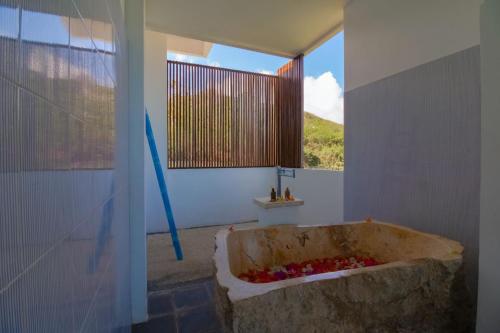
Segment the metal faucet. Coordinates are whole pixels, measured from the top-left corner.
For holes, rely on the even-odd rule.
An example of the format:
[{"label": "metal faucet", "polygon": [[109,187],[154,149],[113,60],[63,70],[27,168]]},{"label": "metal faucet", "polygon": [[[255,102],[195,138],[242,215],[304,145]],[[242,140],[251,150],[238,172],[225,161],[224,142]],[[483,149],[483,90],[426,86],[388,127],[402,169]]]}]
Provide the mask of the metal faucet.
[{"label": "metal faucet", "polygon": [[278,198],[281,197],[281,177],[283,176],[288,177],[295,178],[295,169],[291,169],[283,168],[279,166],[277,166],[277,196]]}]

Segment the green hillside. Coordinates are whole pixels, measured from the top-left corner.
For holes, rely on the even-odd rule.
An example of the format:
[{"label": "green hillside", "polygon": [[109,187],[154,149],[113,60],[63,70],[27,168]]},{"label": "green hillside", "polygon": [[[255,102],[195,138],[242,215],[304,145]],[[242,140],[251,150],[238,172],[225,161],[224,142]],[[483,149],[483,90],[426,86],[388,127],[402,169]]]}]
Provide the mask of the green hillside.
[{"label": "green hillside", "polygon": [[343,170],[344,166],[344,129],[343,125],[327,120],[318,117],[305,111],[304,116],[304,162],[306,168],[321,168],[339,170]]}]

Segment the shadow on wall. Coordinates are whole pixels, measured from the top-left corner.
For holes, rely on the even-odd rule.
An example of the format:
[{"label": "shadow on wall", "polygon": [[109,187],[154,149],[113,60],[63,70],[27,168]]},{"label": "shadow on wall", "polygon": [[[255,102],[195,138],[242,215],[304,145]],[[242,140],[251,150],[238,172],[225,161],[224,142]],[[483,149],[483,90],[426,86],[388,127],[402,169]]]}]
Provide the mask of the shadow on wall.
[{"label": "shadow on wall", "polygon": [[296,178],[283,178],[283,192],[286,187],[289,187],[293,195],[304,200],[304,204],[299,211],[301,222],[305,225],[330,224],[338,224],[344,222],[343,211],[343,172],[327,170],[296,169]]},{"label": "shadow on wall", "polygon": [[[276,186],[276,168],[224,168],[222,169],[185,169],[167,170],[167,185],[170,196],[177,227],[184,228],[213,225],[230,224],[242,222],[253,221],[257,219],[257,210],[252,198],[269,195],[271,188]],[[296,179],[283,178],[283,190],[288,185],[293,194],[305,200],[305,204],[302,208],[302,219],[304,224],[335,224],[343,221],[343,173],[326,170],[316,170],[296,169]],[[154,212],[149,212],[147,229],[147,233],[163,232],[167,231],[167,225],[164,210],[159,199]],[[156,196],[160,197],[160,190],[156,187]]]}]

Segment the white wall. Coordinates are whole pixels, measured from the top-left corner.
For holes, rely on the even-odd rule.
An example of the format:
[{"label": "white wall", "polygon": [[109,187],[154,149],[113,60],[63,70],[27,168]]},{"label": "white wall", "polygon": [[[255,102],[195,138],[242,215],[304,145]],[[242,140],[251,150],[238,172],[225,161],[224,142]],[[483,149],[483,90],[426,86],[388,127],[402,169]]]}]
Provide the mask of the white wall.
[{"label": "white wall", "polygon": [[500,133],[497,128],[500,123],[500,95],[498,89],[498,82],[500,82],[500,45],[499,41],[500,31],[500,2],[496,0],[486,0],[481,10],[481,46],[482,120],[481,179],[479,273],[477,332],[498,332],[500,325],[500,317],[498,313],[500,306],[500,289],[498,284],[500,280],[500,266],[498,266],[498,255],[500,251],[500,225],[499,221],[500,211],[500,179],[499,175],[500,165]]},{"label": "white wall", "polygon": [[[169,194],[177,228],[184,228],[196,226],[234,223],[255,220],[257,215],[252,201],[252,197],[265,195],[275,181],[273,168],[212,169],[167,169],[167,105],[166,101],[167,77],[166,57],[167,47],[167,40],[164,34],[147,30],[145,34],[145,67],[145,103],[149,113],[160,159],[166,179]],[[146,140],[145,173],[146,222],[148,233],[163,232],[168,230],[165,212],[148,144]]]},{"label": "white wall", "polygon": [[145,122],[144,107],[145,103],[144,92],[144,26],[144,1],[127,0],[125,8],[126,29],[128,53],[128,104],[129,108],[128,119],[128,144],[129,152],[128,156],[129,178],[129,219],[130,223],[131,289],[131,306],[133,323],[145,322],[148,318],[147,305],[147,276],[146,243],[145,198],[145,151],[144,147],[145,133]]},{"label": "white wall", "polygon": [[343,222],[343,172],[338,172],[327,170],[296,169],[296,178],[282,177],[283,192],[288,185],[293,195],[306,201],[300,210],[300,216],[301,224],[309,225],[324,224],[337,224]]},{"label": "white wall", "polygon": [[479,13],[481,0],[352,0],[344,12],[346,80],[345,105],[345,133],[344,214],[347,219],[358,219],[367,215],[458,240],[465,246],[464,259],[467,282],[473,298],[477,290],[477,265],[479,238],[479,214],[481,122]]},{"label": "white wall", "polygon": [[[276,186],[276,168],[223,168],[221,169],[186,169],[168,170],[167,175],[168,188],[176,222],[178,228],[186,228],[198,226],[229,224],[257,220],[257,210],[252,198],[268,195],[271,188]],[[283,177],[283,191],[288,185],[294,195],[306,201],[301,210],[301,218],[304,224],[328,224],[339,223],[343,221],[343,173],[324,170],[312,170],[296,169],[296,179]],[[148,220],[148,233],[168,231],[166,221],[162,220],[155,224]]]},{"label": "white wall", "polygon": [[[145,77],[145,103],[150,116],[160,158],[166,178],[167,186],[177,228],[186,228],[198,226],[229,224],[257,220],[257,211],[252,198],[268,195],[271,187],[276,186],[276,168],[271,168],[167,169],[167,113],[166,90],[167,85],[166,64],[167,40],[164,34],[146,30],[145,35],[144,73]],[[337,223],[342,221],[343,193],[342,174],[329,171],[297,169],[297,179],[293,180],[284,179],[284,184],[288,184],[297,195],[306,200],[306,204],[303,208],[305,224]],[[164,209],[150,153],[149,147],[145,141],[146,148],[145,155],[145,208],[147,233],[166,232],[168,228]]]},{"label": "white wall", "polygon": [[[160,161],[165,173],[167,162],[167,98],[166,94],[167,84],[167,76],[166,55],[167,51],[166,36],[161,33],[145,30],[145,60],[144,72],[145,78],[145,104],[149,114],[154,134]],[[148,143],[146,139],[145,147],[145,210],[147,225],[147,230],[149,233],[151,224],[155,226],[166,224],[166,217],[164,208]]]},{"label": "white wall", "polygon": [[345,77],[346,91],[356,88],[386,77],[479,44],[479,11],[481,0],[382,0],[372,1],[352,0],[344,10],[345,54]]},{"label": "white wall", "polygon": [[[253,198],[265,195],[274,184],[275,180],[275,168],[224,168],[220,169],[187,169],[167,170],[167,182],[174,216],[178,228],[184,228],[198,226],[228,224],[255,220],[257,216]],[[157,224],[149,223],[147,232],[158,232],[168,230],[165,220]]]}]

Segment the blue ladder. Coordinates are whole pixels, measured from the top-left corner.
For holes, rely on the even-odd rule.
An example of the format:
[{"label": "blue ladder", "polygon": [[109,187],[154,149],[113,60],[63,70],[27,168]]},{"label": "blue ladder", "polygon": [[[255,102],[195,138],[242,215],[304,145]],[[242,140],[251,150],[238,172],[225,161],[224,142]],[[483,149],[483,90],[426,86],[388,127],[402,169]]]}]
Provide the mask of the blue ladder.
[{"label": "blue ladder", "polygon": [[146,134],[150,149],[156,173],[158,184],[160,189],[170,231],[174,248],[176,254],[177,260],[183,260],[183,255],[180,243],[178,237],[177,231],[169,198],[166,184],[160,161],[157,149],[155,142],[153,131],[151,125],[149,115],[146,109]]}]

